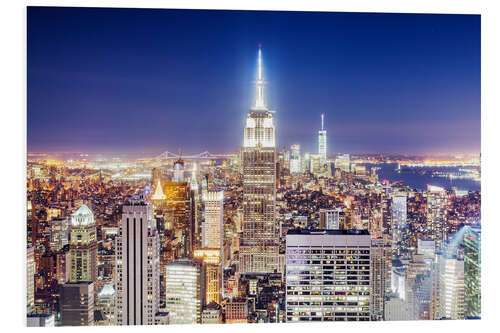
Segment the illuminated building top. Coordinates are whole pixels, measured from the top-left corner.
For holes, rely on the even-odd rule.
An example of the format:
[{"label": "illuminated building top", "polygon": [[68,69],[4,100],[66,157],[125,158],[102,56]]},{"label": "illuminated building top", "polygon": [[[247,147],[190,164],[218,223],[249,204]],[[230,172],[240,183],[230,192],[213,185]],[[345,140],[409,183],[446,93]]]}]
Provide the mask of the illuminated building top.
[{"label": "illuminated building top", "polygon": [[258,75],[256,83],[256,97],[255,104],[253,108],[253,110],[267,110],[267,107],[265,106],[264,95],[264,82],[262,72],[262,53],[261,46],[259,43],[258,60]]},{"label": "illuminated building top", "polygon": [[152,196],[152,200],[165,200],[166,198],[166,196],[163,192],[160,181],[159,179],[157,185],[155,189],[155,193]]},{"label": "illuminated building top", "polygon": [[94,220],[94,216],[93,212],[89,209],[89,207],[84,204],[84,205],[80,206],[78,210],[71,215],[71,218],[72,226],[76,227],[77,226],[87,226],[95,224]]},{"label": "illuminated building top", "polygon": [[99,297],[114,296],[115,294],[115,290],[112,284],[106,283],[108,284],[104,284],[104,286],[99,290],[98,295]]},{"label": "illuminated building top", "polygon": [[324,128],[324,115],[322,112],[321,117],[321,129],[318,133],[318,153],[322,162],[326,162],[327,148],[327,141],[326,136],[327,132]]},{"label": "illuminated building top", "polygon": [[256,97],[254,105],[251,109],[247,117],[244,134],[244,147],[255,147],[259,146],[266,147],[275,147],[275,129],[273,121],[272,113],[265,104],[264,95],[264,82],[262,72],[262,54],[261,45],[259,45],[258,62],[258,74],[256,84]]},{"label": "illuminated building top", "polygon": [[219,249],[205,248],[203,249],[198,249],[194,251],[194,257],[197,258],[203,259],[204,262],[208,264],[219,264],[221,258]]}]

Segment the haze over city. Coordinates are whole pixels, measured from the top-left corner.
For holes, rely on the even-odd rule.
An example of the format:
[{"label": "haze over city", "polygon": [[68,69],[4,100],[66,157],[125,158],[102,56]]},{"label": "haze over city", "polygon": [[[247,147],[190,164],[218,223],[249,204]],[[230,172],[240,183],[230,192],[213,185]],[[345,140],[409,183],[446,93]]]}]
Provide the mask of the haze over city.
[{"label": "haze over city", "polygon": [[480,17],[476,15],[449,15],[216,11],[204,11],[30,7],[28,11],[27,87],[28,91],[28,152],[78,151],[96,153],[158,154],[166,150],[177,152],[178,148],[193,154],[207,150],[216,153],[233,153],[242,146],[241,136],[248,108],[252,104],[256,72],[256,48],[261,42],[265,57],[263,62],[267,104],[275,113],[277,148],[299,143],[304,151],[315,151],[321,113],[325,113],[325,127],[328,131],[329,153],[398,153],[421,154],[450,153],[479,153],[480,147]]}]

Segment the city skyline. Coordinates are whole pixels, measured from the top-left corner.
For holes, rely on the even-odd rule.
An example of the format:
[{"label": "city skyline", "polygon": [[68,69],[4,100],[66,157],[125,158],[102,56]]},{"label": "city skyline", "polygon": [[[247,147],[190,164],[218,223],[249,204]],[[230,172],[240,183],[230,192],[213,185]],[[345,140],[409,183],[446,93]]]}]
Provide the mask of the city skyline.
[{"label": "city skyline", "polygon": [[[439,158],[424,156],[339,154],[334,139],[339,129],[329,125],[326,111],[319,114],[320,126],[307,125],[308,112],[300,125],[286,126],[296,115],[280,111],[280,65],[271,46],[269,60],[261,42],[257,44],[252,86],[243,129],[231,117],[219,117],[224,108],[212,110],[212,123],[205,119],[203,99],[181,97],[195,77],[186,77],[176,92],[164,91],[179,103],[199,103],[194,114],[203,123],[198,132],[179,126],[179,132],[168,133],[171,123],[164,124],[165,135],[173,137],[179,145],[193,144],[204,138],[207,146],[215,132],[224,143],[223,127],[240,132],[227,145],[237,144],[238,153],[214,154],[207,151],[197,155],[165,152],[132,161],[81,154],[54,159],[48,154],[28,154],[26,188],[27,326],[91,326],[373,321],[422,320],[460,320],[481,318],[481,156],[458,155]],[[73,111],[69,146],[84,138],[97,139],[94,131],[105,133],[132,154],[135,147],[148,143],[154,148],[154,133],[140,140],[142,132],[155,133],[150,121],[162,124],[161,114],[116,112],[111,109],[94,122],[91,115]],[[381,146],[395,130],[407,133],[391,140],[420,142],[426,134],[435,146],[457,136],[428,127],[426,116],[404,119],[388,112],[380,115],[394,122],[391,126],[379,126],[371,120],[375,110],[366,110],[349,118],[333,117],[341,125],[355,119],[355,128],[345,128],[362,142],[375,129],[374,146]],[[315,142],[311,149],[300,141],[280,150],[277,135],[280,131],[300,137],[302,131]],[[329,73],[315,74],[322,83],[314,87],[306,85],[290,98],[292,104],[320,88],[328,87]],[[229,69],[216,78],[205,93],[214,92],[234,68]],[[76,94],[64,96],[64,88],[58,87],[59,95],[78,104],[77,96],[85,87],[71,87]],[[446,114],[433,113],[434,125],[446,127]],[[65,120],[57,118],[58,136],[66,134]],[[106,117],[128,127],[123,131],[107,123]],[[170,102],[146,99],[145,108]],[[194,68],[180,47],[178,58]],[[120,26],[108,14],[111,31]],[[187,121],[190,115],[183,113],[174,120]],[[128,97],[138,97],[131,84]],[[104,98],[114,94],[96,89]],[[227,96],[234,97],[230,88],[224,87]],[[357,103],[363,93],[348,102]],[[417,136],[408,126],[420,129]],[[421,101],[427,106],[437,101]]]},{"label": "city skyline", "polygon": [[[265,53],[264,68],[268,105],[276,111],[276,148],[299,143],[303,152],[315,152],[321,114],[325,113],[325,128],[328,132],[328,155],[335,153],[478,153],[480,149],[480,54],[479,41],[480,17],[475,15],[385,14],[160,10],[29,7],[28,15],[28,152],[79,151],[93,153],[142,153],[151,155],[180,148],[189,153],[210,152],[233,152],[239,149],[246,111],[254,98],[252,86],[256,80],[255,48],[260,42]],[[211,27],[201,36],[188,25],[193,20]],[[242,34],[242,29],[255,19],[264,24]],[[133,124],[142,124],[130,136],[126,130]],[[222,28],[230,22],[234,27],[230,32]],[[181,39],[174,33],[181,30],[187,38]],[[70,39],[75,32],[78,36],[78,45]],[[97,36],[96,29],[102,29],[103,33]],[[280,24],[287,23],[287,32]]]}]

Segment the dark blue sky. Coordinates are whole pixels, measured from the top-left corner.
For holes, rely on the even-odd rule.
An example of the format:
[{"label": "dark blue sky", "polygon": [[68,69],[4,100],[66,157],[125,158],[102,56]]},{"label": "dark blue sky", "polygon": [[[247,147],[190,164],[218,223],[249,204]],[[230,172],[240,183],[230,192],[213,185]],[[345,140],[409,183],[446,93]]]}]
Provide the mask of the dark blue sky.
[{"label": "dark blue sky", "polygon": [[158,153],[164,150],[176,151],[180,146],[186,153],[236,151],[242,144],[244,120],[253,99],[258,44],[263,43],[264,70],[268,106],[275,110],[278,147],[299,142],[305,151],[316,151],[320,114],[325,113],[325,126],[328,131],[329,154],[340,152],[386,152],[419,153],[480,152],[480,15],[384,14],[170,10],[29,7],[27,33],[28,151],[74,151],[130,153]]}]

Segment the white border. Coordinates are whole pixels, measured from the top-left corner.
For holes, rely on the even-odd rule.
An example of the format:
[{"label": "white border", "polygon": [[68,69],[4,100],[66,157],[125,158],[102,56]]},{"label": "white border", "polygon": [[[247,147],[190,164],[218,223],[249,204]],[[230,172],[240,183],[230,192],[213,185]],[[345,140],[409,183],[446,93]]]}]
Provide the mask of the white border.
[{"label": "white border", "polygon": [[[1,272],[2,285],[1,311],[4,328],[33,331],[23,327],[25,322],[25,252],[24,248],[25,234],[25,212],[26,100],[26,15],[26,5],[150,8],[235,9],[331,11],[482,14],[482,168],[483,272],[483,319],[479,321],[467,321],[355,323],[310,324],[264,325],[211,325],[151,327],[145,329],[178,332],[186,329],[198,331],[234,331],[250,332],[257,328],[268,332],[285,329],[294,332],[310,329],[387,332],[404,330],[415,331],[462,330],[475,331],[494,327],[499,296],[496,281],[499,275],[496,243],[499,234],[498,191],[500,185],[496,176],[499,171],[498,144],[499,140],[498,130],[500,109],[498,99],[500,89],[498,85],[500,53],[498,47],[500,24],[497,1],[426,0],[402,1],[395,0],[359,1],[273,1],[269,0],[239,1],[153,1],[149,0],[95,1],[48,0],[44,1],[4,1],[0,10],[1,33],[0,64],[1,81],[0,92],[2,128],[0,132],[2,136],[2,187],[1,191],[2,215],[2,263]],[[114,332],[143,329],[135,327],[97,327],[92,329]],[[82,330],[87,328],[70,328],[73,330]],[[59,332],[69,328],[57,328]]]}]

